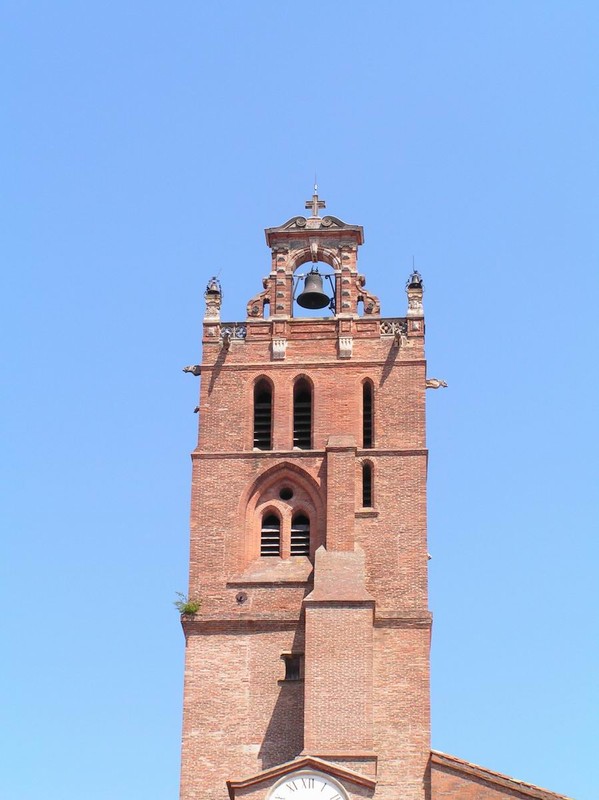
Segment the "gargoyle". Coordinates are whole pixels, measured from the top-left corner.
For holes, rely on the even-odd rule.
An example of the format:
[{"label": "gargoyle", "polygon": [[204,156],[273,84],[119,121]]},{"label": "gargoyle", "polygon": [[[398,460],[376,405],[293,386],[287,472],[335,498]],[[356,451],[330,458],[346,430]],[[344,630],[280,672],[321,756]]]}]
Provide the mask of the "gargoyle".
[{"label": "gargoyle", "polygon": [[185,373],[190,373],[194,375],[195,376],[199,376],[201,373],[201,366],[199,365],[189,365],[191,366],[186,366],[181,370]]},{"label": "gargoyle", "polygon": [[426,379],[425,385],[427,389],[433,389],[446,388],[448,384],[443,380],[435,378]]}]

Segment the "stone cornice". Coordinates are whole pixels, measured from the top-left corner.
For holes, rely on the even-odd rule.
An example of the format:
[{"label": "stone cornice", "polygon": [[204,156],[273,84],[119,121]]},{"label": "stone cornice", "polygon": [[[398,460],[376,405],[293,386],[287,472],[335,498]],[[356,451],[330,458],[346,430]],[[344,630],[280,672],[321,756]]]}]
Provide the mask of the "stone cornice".
[{"label": "stone cornice", "polygon": [[[251,459],[256,458],[270,460],[280,460],[315,458],[324,458],[327,452],[324,450],[262,451],[257,450],[236,452],[227,451],[219,452],[193,451],[191,455],[192,459]],[[406,449],[357,449],[356,457],[377,456],[396,456],[409,457],[428,456],[428,449],[424,448]]]},{"label": "stone cornice", "polygon": [[[295,362],[290,360],[289,355],[285,361],[270,361],[266,363],[262,361],[253,363],[219,364],[202,363],[200,366],[202,377],[213,371],[249,371],[258,370],[266,372],[272,369],[282,370],[319,369],[344,368],[353,367],[361,369],[370,369],[374,366],[384,367],[388,361],[384,359],[360,360],[345,360],[336,358],[326,361],[303,361],[299,359]],[[426,360],[422,358],[393,361],[393,367],[412,367],[417,365],[422,366],[426,365]]]},{"label": "stone cornice", "polygon": [[[181,616],[181,623],[185,633],[209,633],[221,631],[247,630],[294,629],[302,616],[302,609],[290,613],[285,611],[261,613],[246,612]],[[375,609],[374,627],[415,628],[429,628],[432,623],[432,614],[428,611],[415,610],[417,611],[403,610],[397,611],[385,610],[378,613]],[[374,601],[330,601],[329,605],[374,607]],[[311,606],[325,606],[328,602],[304,600],[304,604]],[[309,586],[311,582],[305,582],[304,586]]]}]

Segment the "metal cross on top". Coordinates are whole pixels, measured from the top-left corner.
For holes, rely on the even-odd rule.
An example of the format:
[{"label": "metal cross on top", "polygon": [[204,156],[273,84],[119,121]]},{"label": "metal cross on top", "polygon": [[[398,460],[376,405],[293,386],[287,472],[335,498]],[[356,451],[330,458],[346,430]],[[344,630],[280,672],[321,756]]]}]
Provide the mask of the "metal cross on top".
[{"label": "metal cross on top", "polygon": [[318,188],[317,184],[314,184],[314,193],[311,200],[305,201],[305,209],[312,209],[312,217],[315,218],[319,217],[318,211],[325,208],[326,204],[324,200],[319,200],[318,195]]}]

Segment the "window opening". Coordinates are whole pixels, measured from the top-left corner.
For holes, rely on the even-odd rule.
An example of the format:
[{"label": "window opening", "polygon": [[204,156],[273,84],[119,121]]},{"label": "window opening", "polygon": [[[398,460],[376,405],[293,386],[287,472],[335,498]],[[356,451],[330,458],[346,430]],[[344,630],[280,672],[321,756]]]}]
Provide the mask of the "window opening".
[{"label": "window opening", "polygon": [[311,449],[312,443],[312,395],[311,388],[307,381],[301,380],[296,383],[294,390],[294,402],[293,421],[294,425],[293,438],[294,447],[301,449]]},{"label": "window opening", "polygon": [[254,390],[254,447],[261,450],[272,450],[272,391],[270,385],[265,381],[260,381],[256,386]]},{"label": "window opening", "polygon": [[278,516],[270,514],[263,519],[261,531],[261,538],[260,555],[265,557],[280,556],[280,529],[281,525]]},{"label": "window opening", "polygon": [[363,417],[363,448],[372,448],[373,444],[373,394],[372,385],[368,382],[363,383]]},{"label": "window opening", "polygon": [[291,529],[290,552],[291,556],[309,556],[310,550],[310,523],[308,518],[302,514],[298,514],[293,519]]},{"label": "window opening", "polygon": [[280,499],[281,499],[285,501],[292,499],[293,495],[293,490],[289,487],[284,487],[280,490],[279,495]]},{"label": "window opening", "polygon": [[362,505],[364,508],[368,508],[372,507],[372,465],[365,461],[362,465]]},{"label": "window opening", "polygon": [[282,657],[285,664],[285,681],[298,681],[303,679],[303,671],[302,667],[303,663],[303,654],[293,653],[295,654],[284,654]]}]

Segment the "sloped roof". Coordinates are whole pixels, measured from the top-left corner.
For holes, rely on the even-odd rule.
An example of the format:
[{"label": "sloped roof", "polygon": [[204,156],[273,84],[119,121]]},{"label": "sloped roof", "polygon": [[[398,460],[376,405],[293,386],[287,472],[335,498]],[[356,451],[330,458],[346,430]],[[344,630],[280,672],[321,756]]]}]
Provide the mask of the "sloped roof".
[{"label": "sloped roof", "polygon": [[441,768],[471,779],[485,782],[492,785],[499,790],[503,789],[519,793],[523,797],[534,798],[534,800],[572,800],[565,796],[494,771],[448,754],[432,750],[431,755],[431,766]]}]

